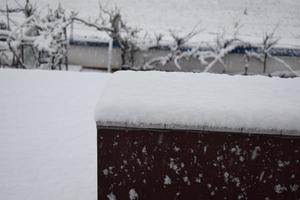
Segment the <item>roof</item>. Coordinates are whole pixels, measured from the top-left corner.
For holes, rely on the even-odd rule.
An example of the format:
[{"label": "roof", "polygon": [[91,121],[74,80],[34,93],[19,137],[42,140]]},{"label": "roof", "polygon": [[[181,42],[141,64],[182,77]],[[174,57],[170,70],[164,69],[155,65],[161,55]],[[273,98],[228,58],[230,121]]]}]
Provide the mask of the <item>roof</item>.
[{"label": "roof", "polygon": [[95,114],[95,119],[98,125],[151,128],[188,129],[222,130],[240,132],[257,132],[285,134],[300,134],[300,78],[289,79],[285,79],[274,77],[273,78],[262,76],[242,76],[238,75],[232,76],[223,74],[168,72],[136,72],[128,71],[114,73],[103,92],[97,106]]}]

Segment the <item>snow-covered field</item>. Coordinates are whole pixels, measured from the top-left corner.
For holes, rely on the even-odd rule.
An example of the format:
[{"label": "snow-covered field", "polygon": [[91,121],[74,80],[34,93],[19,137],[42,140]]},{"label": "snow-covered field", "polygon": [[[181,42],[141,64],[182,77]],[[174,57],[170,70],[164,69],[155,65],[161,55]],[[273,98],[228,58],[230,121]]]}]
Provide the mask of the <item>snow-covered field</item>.
[{"label": "snow-covered field", "polygon": [[[126,21],[130,25],[139,27],[151,35],[155,33],[166,33],[170,29],[175,30],[182,34],[190,31],[197,25],[203,31],[198,36],[194,38],[194,41],[209,41],[214,39],[217,34],[224,31],[228,34],[232,33],[234,28],[234,24],[238,24],[242,26],[239,32],[241,37],[247,41],[260,42],[264,33],[271,32],[277,27],[275,35],[282,39],[278,42],[282,46],[300,47],[300,0],[208,0],[167,0],[163,1],[159,0],[101,0],[102,4],[108,7],[112,7],[116,6],[120,8]],[[52,7],[56,7],[59,2],[68,10],[73,10],[79,12],[80,16],[86,19],[93,19],[97,18],[99,13],[98,0],[91,0],[83,2],[80,0],[31,0],[37,5],[45,10],[48,4]],[[77,35],[84,35],[90,37],[97,35],[90,30],[79,25],[75,26]],[[16,5],[14,0],[7,1],[12,6]],[[0,1],[1,8],[5,5],[5,1]]]},{"label": "snow-covered field", "polygon": [[96,156],[96,126],[93,118],[94,114],[94,108],[100,93],[106,82],[107,74],[93,73],[65,72],[10,70],[1,70],[0,71],[0,200],[7,200],[63,200],[78,199],[95,200],[97,196]]}]

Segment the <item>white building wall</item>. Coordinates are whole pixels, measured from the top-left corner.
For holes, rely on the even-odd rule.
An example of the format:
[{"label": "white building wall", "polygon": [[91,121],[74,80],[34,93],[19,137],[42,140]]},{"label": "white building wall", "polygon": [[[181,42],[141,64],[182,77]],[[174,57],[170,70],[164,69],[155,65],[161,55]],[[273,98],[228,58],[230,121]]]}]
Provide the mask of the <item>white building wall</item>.
[{"label": "white building wall", "polygon": [[[108,47],[79,46],[71,45],[68,51],[69,60],[69,64],[74,65],[79,65],[85,67],[97,68],[102,69],[106,69],[108,62]],[[229,54],[223,59],[228,69],[225,69],[220,63],[216,63],[216,65],[210,70],[213,72],[220,73],[225,72],[234,74],[245,73],[246,61],[244,54]],[[179,65],[183,66],[181,70],[177,68],[173,62],[168,63],[165,67],[156,68],[156,70],[171,71],[199,72],[204,70],[205,66],[200,63],[197,59],[191,59],[189,60],[181,60]],[[169,52],[165,50],[152,50],[148,51],[140,52],[135,55],[136,59],[134,65],[135,66],[142,66],[146,62],[152,58],[165,55]],[[248,74],[263,74],[263,63],[255,58],[250,58],[248,65]],[[280,63],[276,61],[271,58],[267,59],[267,67],[266,69],[267,73],[271,73],[279,71],[287,71],[287,69]],[[121,58],[121,50],[118,48],[113,48],[112,53],[112,69],[116,70],[121,68],[122,61]],[[286,56],[277,56],[288,64],[295,70],[300,70],[300,57]]]}]

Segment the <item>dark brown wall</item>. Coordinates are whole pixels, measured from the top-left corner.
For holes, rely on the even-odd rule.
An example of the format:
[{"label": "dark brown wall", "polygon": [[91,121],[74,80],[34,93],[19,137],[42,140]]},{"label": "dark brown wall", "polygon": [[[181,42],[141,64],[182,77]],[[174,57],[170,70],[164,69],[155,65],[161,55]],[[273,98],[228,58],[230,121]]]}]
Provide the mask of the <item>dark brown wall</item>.
[{"label": "dark brown wall", "polygon": [[[108,199],[107,195],[113,193],[117,199],[129,199],[129,190],[134,189],[137,193],[140,200],[169,199],[203,200],[212,199],[226,199],[230,200],[237,199],[271,200],[278,199],[300,199],[300,137],[256,134],[211,132],[178,130],[127,129],[98,127],[98,199]],[[171,183],[167,184],[166,177],[170,177]]]}]

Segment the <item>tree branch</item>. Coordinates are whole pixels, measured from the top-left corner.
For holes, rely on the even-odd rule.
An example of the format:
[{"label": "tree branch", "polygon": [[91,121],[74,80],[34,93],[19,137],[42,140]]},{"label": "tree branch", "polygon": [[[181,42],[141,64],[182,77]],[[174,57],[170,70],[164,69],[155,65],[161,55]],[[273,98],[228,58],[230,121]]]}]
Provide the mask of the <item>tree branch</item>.
[{"label": "tree branch", "polygon": [[88,22],[82,19],[76,17],[72,17],[73,22],[74,21],[78,21],[90,27],[96,28],[98,31],[104,31],[109,33],[113,32],[113,29],[108,27],[100,26],[94,23]]}]

